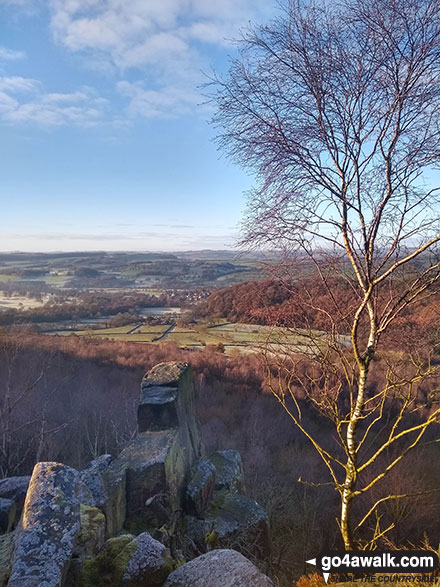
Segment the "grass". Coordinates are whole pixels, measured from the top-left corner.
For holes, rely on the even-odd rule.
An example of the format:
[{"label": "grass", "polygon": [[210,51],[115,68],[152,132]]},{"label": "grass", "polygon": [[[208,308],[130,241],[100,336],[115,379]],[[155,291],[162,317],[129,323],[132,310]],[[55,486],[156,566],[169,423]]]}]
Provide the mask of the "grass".
[{"label": "grass", "polygon": [[[312,331],[313,341],[306,335],[306,331],[299,330],[294,332],[288,329],[248,324],[235,324],[222,322],[209,328],[206,324],[195,325],[193,328],[175,327],[170,334],[159,342],[175,341],[181,348],[199,346],[223,344],[226,354],[237,350],[243,353],[253,352],[266,348],[273,353],[304,352],[308,353],[313,352],[313,345],[325,345],[326,334],[321,331]],[[132,334],[128,334],[137,324],[131,324],[126,326],[95,330],[89,329],[79,330],[74,333],[79,336],[88,336],[94,338],[105,338],[120,341],[143,343],[154,343],[165,332],[170,328],[171,324],[155,325],[143,325]],[[72,331],[57,332],[62,335],[70,335]]]},{"label": "grass", "polygon": [[154,333],[158,335],[158,336],[162,334],[167,330],[170,328],[171,324],[165,324],[163,325],[145,325],[141,327],[135,332],[136,334],[143,333]]},{"label": "grass", "polygon": [[94,338],[105,339],[112,339],[110,340],[129,342],[152,343],[154,339],[158,337],[157,333],[145,334],[130,334],[114,332],[112,328],[105,331],[84,330],[80,331],[60,331],[55,333],[65,336],[73,334],[77,336]]},{"label": "grass", "polygon": [[49,285],[64,287],[68,281],[73,278],[71,276],[59,275],[49,275],[51,276],[44,277],[43,280],[44,281]]},{"label": "grass", "polygon": [[108,328],[98,329],[85,329],[82,331],[78,331],[78,332],[95,335],[111,335],[126,334],[136,326],[136,324],[124,325],[126,326]]},{"label": "grass", "polygon": [[0,282],[6,282],[19,279],[16,275],[0,274]]},{"label": "grass", "polygon": [[203,345],[224,343],[226,342],[224,338],[213,335],[211,333],[207,333],[205,329],[196,330],[184,328],[176,328],[167,336],[166,340],[174,340],[181,346]]},{"label": "grass", "polygon": [[[210,326],[209,329],[212,332],[218,332],[225,338],[240,344],[258,344],[295,345],[303,347],[308,347],[315,344],[321,344],[325,339],[327,335],[324,331],[317,330],[293,329],[278,327],[263,326],[250,324],[235,324],[227,323]],[[345,344],[349,344],[349,337],[340,336],[341,343]]]},{"label": "grass", "polygon": [[111,335],[106,337],[111,338],[120,341],[144,343],[151,343],[158,335],[157,333],[153,333],[149,334],[148,333],[140,334],[135,333],[131,335],[127,334]]}]

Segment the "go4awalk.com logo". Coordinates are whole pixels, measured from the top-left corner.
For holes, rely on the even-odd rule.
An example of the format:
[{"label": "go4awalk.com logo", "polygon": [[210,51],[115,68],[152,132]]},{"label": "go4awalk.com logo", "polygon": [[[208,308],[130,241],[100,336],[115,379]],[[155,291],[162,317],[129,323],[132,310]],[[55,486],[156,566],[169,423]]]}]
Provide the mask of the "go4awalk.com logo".
[{"label": "go4awalk.com logo", "polygon": [[[423,550],[405,551],[333,551],[325,552],[313,559],[305,561],[315,566],[322,571],[326,584],[331,573],[341,574],[364,575],[381,573],[406,574],[417,574],[432,573],[439,568],[439,560],[436,552]],[[415,580],[413,576],[408,580]]]}]

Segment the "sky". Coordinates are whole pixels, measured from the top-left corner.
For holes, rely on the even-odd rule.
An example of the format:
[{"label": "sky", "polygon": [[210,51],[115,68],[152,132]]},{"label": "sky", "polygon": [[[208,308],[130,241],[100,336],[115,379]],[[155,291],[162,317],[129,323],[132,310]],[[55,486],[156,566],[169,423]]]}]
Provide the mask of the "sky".
[{"label": "sky", "polygon": [[233,247],[239,237],[239,225],[245,205],[244,192],[253,186],[253,178],[227,160],[216,148],[213,128],[208,124],[212,112],[201,87],[210,71],[225,72],[236,48],[231,42],[247,24],[266,22],[275,12],[269,0],[0,0],[0,251],[155,250],[223,249]]}]

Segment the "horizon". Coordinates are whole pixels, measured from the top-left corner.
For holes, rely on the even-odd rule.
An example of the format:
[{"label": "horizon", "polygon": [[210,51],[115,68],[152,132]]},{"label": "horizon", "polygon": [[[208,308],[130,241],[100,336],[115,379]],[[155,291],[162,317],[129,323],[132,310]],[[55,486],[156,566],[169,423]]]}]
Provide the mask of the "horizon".
[{"label": "horizon", "polygon": [[132,6],[111,0],[102,3],[25,0],[0,0],[2,40],[0,44],[0,124],[4,135],[0,155],[3,163],[0,183],[3,213],[2,241],[5,251],[71,251],[80,249],[113,251],[231,249],[240,235],[238,227],[246,201],[243,194],[253,186],[252,177],[220,155],[213,141],[215,132],[208,122],[212,113],[203,96],[202,86],[211,67],[223,74],[235,49],[230,43],[248,23],[266,22],[276,10],[262,0],[222,0],[211,6],[197,0],[140,3]]}]

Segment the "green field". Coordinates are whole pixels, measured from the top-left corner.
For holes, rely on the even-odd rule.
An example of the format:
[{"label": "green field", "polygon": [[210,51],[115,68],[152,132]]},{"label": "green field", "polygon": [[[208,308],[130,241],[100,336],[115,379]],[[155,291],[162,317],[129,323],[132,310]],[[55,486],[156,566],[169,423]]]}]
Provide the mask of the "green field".
[{"label": "green field", "polygon": [[159,336],[165,332],[170,328],[171,324],[166,324],[164,325],[144,325],[135,331],[136,334],[141,333],[154,333],[158,336]]},{"label": "green field", "polygon": [[174,330],[167,336],[166,340],[175,341],[182,347],[189,346],[194,346],[215,345],[221,343],[225,343],[226,339],[222,337],[206,332],[206,329],[190,329],[180,328]]},{"label": "green field", "polygon": [[[174,341],[182,348],[199,347],[223,344],[227,353],[237,350],[244,353],[265,350],[275,353],[304,352],[309,353],[326,344],[327,333],[320,331],[290,330],[286,328],[262,326],[247,324],[220,323],[212,326],[204,324],[196,325],[192,328],[176,327],[164,338],[157,340],[172,326],[168,324],[160,325],[144,325],[129,334],[136,324],[113,328],[95,330],[91,329],[58,332],[57,334],[66,335],[88,336],[94,338],[107,338],[112,340],[142,343],[149,343]],[[340,344],[349,344],[348,337],[340,337]]]},{"label": "green field", "polygon": [[[238,324],[225,323],[211,326],[207,329],[212,333],[222,337],[228,341],[228,344],[234,343],[238,345],[253,346],[269,346],[273,348],[279,350],[283,347],[296,347],[300,350],[324,345],[327,338],[327,332],[318,330],[293,329],[237,323]],[[339,336],[339,343],[346,345],[350,342],[349,337]]]},{"label": "green field", "polygon": [[84,332],[91,333],[94,335],[109,335],[128,334],[134,327],[135,329],[136,324],[124,325],[126,326],[108,328],[93,330],[88,329]]},{"label": "green field", "polygon": [[73,278],[71,276],[63,275],[50,275],[43,278],[41,279],[46,282],[46,284],[54,286],[64,287],[68,281]]}]

